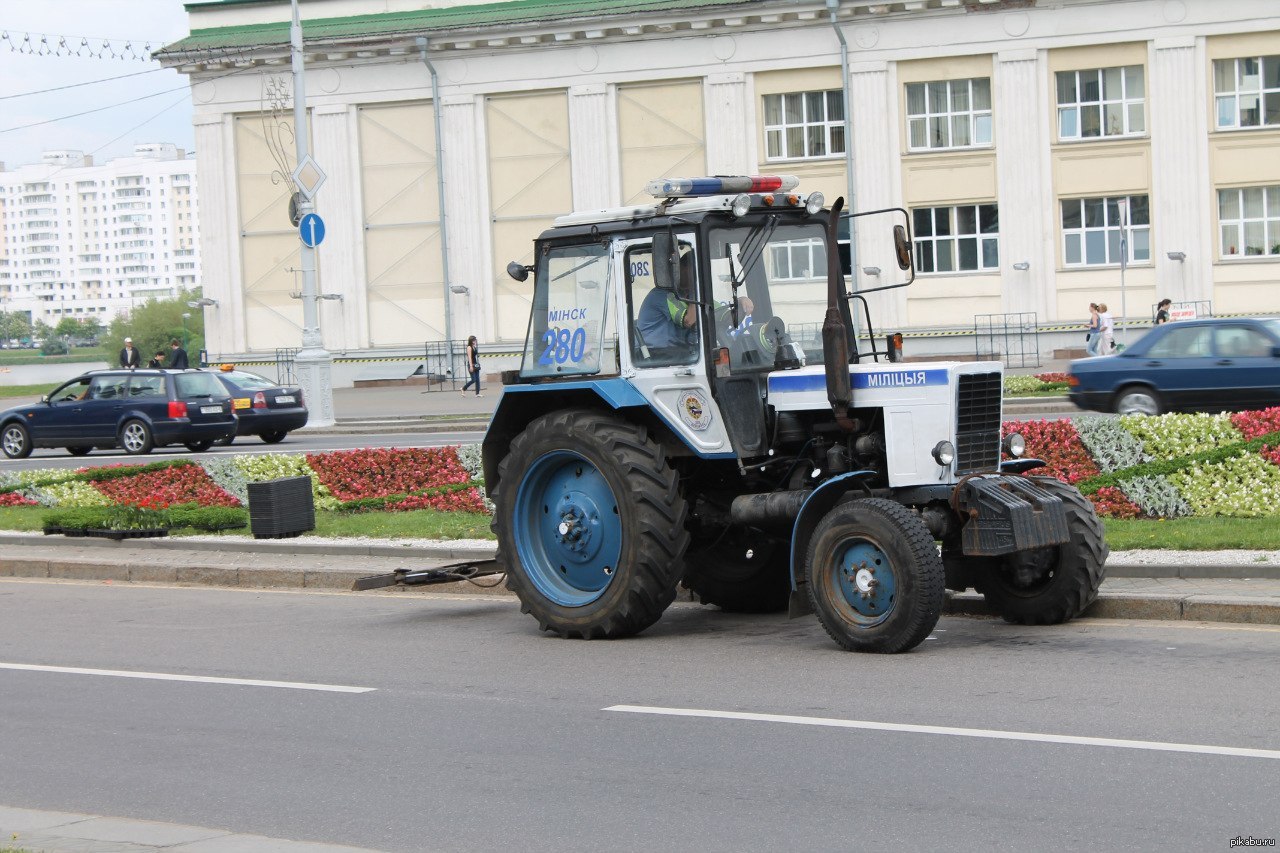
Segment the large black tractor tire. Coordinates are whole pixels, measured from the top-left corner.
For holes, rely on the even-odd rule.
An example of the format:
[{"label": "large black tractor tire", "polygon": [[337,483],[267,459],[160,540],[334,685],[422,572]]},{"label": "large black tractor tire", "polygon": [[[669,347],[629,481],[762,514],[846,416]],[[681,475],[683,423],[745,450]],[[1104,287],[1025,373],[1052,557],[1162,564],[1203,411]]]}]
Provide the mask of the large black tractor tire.
[{"label": "large black tractor tire", "polygon": [[1103,527],[1094,510],[1092,503],[1074,487],[1051,477],[1030,477],[1036,485],[1060,497],[1066,509],[1069,539],[1062,545],[980,561],[976,567],[975,586],[995,611],[1008,622],[1020,624],[1060,624],[1080,615],[1095,599],[1104,576],[1104,564],[1110,551],[1105,542]]},{"label": "large black tractor tire", "polygon": [[497,559],[522,607],[544,629],[564,637],[615,638],[633,635],[655,623],[674,599],[690,537],[686,529],[687,505],[663,448],[652,440],[643,427],[589,410],[564,410],[537,418],[513,441],[500,467],[492,528],[499,541]]},{"label": "large black tractor tire", "polygon": [[813,533],[806,555],[805,576],[810,602],[826,632],[842,647],[853,652],[898,653],[913,649],[931,633],[940,617],[945,596],[943,567],[934,539],[917,513],[889,499],[865,498],[838,505],[823,517]]},{"label": "large black tractor tire", "polygon": [[748,528],[734,527],[694,543],[686,557],[683,585],[692,591],[703,604],[717,606],[726,612],[749,613],[770,613],[786,610],[791,590],[790,569],[790,554],[788,543]]}]

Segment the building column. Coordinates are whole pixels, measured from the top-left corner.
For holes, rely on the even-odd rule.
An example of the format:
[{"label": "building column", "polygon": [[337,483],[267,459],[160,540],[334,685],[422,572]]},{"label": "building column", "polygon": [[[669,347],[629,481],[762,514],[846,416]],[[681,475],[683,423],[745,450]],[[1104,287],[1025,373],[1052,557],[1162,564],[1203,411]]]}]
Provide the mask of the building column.
[{"label": "building column", "polygon": [[[1041,160],[1049,146],[1040,117],[1049,109],[1040,81],[1039,56],[1035,49],[1001,51],[996,58],[993,85],[994,138],[996,157],[1000,247],[1000,268],[1003,310],[1009,313],[1036,312],[1038,322],[1056,319],[1056,255],[1053,242],[1044,236],[1057,232],[1052,220],[1046,220],[1045,211],[1053,199],[1045,199],[1046,177]],[[1012,265],[1025,262],[1030,266],[1024,270],[1015,270]]]},{"label": "building column", "polygon": [[745,175],[755,173],[755,155],[753,142],[755,137],[754,122],[748,114],[747,82],[743,73],[711,74],[704,81],[704,94],[706,129],[704,133],[708,175]]},{"label": "building column", "polygon": [[[902,196],[896,65],[881,61],[851,63],[849,84],[854,156],[854,203],[846,202],[846,208],[856,212],[902,206]],[[874,288],[897,280],[901,273],[896,262],[891,228],[902,221],[887,214],[853,220],[857,237],[851,285],[856,282],[856,289]],[[906,320],[907,287],[868,296],[873,327],[878,334],[902,328]],[[868,276],[861,271],[867,267],[878,267],[882,272],[877,276]],[[860,314],[860,304],[855,302],[850,309]]]},{"label": "building column", "polygon": [[620,168],[616,138],[616,119],[611,90],[604,84],[571,86],[568,91],[568,105],[572,186],[574,210],[602,209],[617,206],[620,202]]},{"label": "building column", "polygon": [[[1203,98],[1203,86],[1198,84],[1204,65],[1198,61],[1195,36],[1159,38],[1151,45],[1148,86],[1148,118],[1152,149],[1152,250],[1156,273],[1157,299],[1169,298],[1176,302],[1211,299],[1211,266],[1214,254],[1215,237],[1204,225],[1212,219],[1203,215],[1211,206],[1207,158],[1200,149],[1208,131]],[[1170,260],[1168,252],[1184,253],[1184,261]]]},{"label": "building column", "polygon": [[328,176],[316,199],[316,211],[325,222],[327,237],[317,249],[318,268],[317,287],[320,294],[339,294],[343,300],[324,300],[319,303],[320,328],[325,349],[341,351],[368,346],[367,293],[363,255],[362,203],[359,182],[358,148],[356,141],[354,108],[344,103],[312,107],[312,156]]},{"label": "building column", "polygon": [[199,153],[196,163],[200,225],[200,283],[203,296],[217,301],[217,305],[203,307],[206,350],[213,355],[246,351],[243,287],[238,226],[238,202],[235,191],[236,166],[234,156],[232,116],[220,114],[197,114],[193,120],[196,149]]},{"label": "building column", "polygon": [[480,127],[482,102],[472,95],[448,95],[441,98],[443,162],[436,165],[444,176],[445,192],[443,216],[447,216],[449,241],[448,252],[450,286],[466,286],[466,293],[449,293],[454,339],[464,339],[474,333],[482,342],[491,338],[492,321],[486,320],[492,310],[491,234],[489,227],[487,161]]}]

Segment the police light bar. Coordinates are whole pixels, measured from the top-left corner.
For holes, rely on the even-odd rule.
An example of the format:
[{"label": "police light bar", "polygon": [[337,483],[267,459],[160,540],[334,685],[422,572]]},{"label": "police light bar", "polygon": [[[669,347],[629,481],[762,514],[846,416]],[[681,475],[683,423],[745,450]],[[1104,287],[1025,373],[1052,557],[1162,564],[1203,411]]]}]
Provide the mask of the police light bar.
[{"label": "police light bar", "polygon": [[645,191],[655,198],[672,198],[788,191],[798,186],[799,180],[796,176],[782,175],[778,176],[734,176],[655,179],[646,185]]}]

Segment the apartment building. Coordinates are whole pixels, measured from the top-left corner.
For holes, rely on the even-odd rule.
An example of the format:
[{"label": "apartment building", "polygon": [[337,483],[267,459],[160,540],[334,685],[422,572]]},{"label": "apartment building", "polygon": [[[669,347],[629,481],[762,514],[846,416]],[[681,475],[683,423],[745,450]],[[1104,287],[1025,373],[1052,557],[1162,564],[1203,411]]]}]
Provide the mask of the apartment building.
[{"label": "apartment building", "polygon": [[199,234],[195,159],[170,143],[137,144],[132,155],[97,165],[79,150],[46,151],[38,163],[0,170],[0,310],[28,312],[33,320],[55,325],[64,317],[97,318],[105,324],[147,298],[164,298],[200,285]]},{"label": "apartment building", "polygon": [[[346,351],[442,339],[447,324],[493,343],[523,340],[529,307],[529,289],[505,276],[507,261],[530,262],[531,240],[563,211],[628,205],[654,177],[707,174],[791,173],[829,198],[849,194],[858,210],[899,207],[910,211],[918,277],[913,287],[872,296],[878,326],[912,329],[972,328],[975,315],[1031,311],[1041,324],[1080,322],[1094,300],[1143,319],[1160,298],[1211,304],[1214,313],[1280,313],[1280,11],[1273,0],[781,0],[440,2],[427,9],[412,0],[308,0],[303,6],[313,156],[329,176],[316,201],[329,233],[319,253],[321,289],[344,297],[320,306],[325,346]],[[274,181],[273,135],[288,111],[263,112],[271,92],[288,91],[288,0],[196,0],[187,4],[193,34],[159,55],[191,78],[201,172],[218,183],[204,194],[206,293],[221,302],[207,317],[211,346],[225,352],[265,349],[300,337],[296,233],[287,228],[289,188]],[[895,265],[882,222],[860,221],[852,283],[861,290],[888,282]],[[821,297],[802,262],[795,271],[796,284]],[[844,128],[846,84],[852,134]]]}]

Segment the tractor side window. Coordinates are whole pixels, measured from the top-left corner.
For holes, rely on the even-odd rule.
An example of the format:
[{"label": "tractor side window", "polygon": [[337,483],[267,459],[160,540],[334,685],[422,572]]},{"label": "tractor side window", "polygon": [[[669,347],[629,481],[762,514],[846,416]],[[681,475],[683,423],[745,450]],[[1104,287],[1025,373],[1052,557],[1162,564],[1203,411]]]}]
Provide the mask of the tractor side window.
[{"label": "tractor side window", "polygon": [[609,247],[596,242],[587,245],[540,247],[536,272],[534,303],[521,371],[521,376],[532,377],[600,373],[607,327],[607,310],[610,281]]},{"label": "tractor side window", "polygon": [[[651,244],[645,243],[630,247],[625,254],[625,264],[632,361],[637,367],[681,365],[695,363],[698,358],[698,310],[696,305],[679,300],[674,292],[658,288],[655,284]],[[684,293],[696,292],[697,266],[692,244],[681,240],[681,276],[686,278]]]}]

